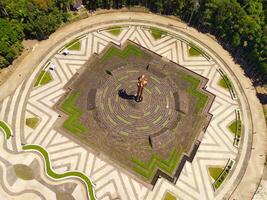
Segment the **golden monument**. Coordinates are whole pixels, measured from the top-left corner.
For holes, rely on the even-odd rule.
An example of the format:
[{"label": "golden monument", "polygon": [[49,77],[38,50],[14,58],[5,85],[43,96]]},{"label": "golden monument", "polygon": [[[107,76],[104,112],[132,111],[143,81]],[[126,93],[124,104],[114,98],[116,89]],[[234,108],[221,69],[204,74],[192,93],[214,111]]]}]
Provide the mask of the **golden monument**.
[{"label": "golden monument", "polygon": [[138,81],[137,86],[138,87],[136,96],[135,98],[136,102],[141,102],[143,99],[142,95],[143,93],[144,86],[146,86],[148,81],[148,79],[144,76],[146,75],[141,75],[143,76],[138,77]]}]

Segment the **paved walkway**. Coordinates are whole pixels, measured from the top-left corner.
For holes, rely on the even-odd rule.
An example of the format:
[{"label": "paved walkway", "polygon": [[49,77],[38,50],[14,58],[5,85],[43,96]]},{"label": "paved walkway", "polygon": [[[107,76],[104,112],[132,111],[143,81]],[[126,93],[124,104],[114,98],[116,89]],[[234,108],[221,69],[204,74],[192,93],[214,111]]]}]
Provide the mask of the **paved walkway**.
[{"label": "paved walkway", "polygon": [[[4,100],[1,109],[0,118],[8,122],[16,134],[13,142],[7,145],[9,149],[16,152],[21,150],[21,142],[40,144],[47,149],[58,172],[76,169],[87,173],[96,185],[96,196],[100,199],[109,199],[117,197],[124,199],[157,199],[162,197],[167,189],[183,199],[219,199],[232,194],[232,198],[243,199],[251,199],[256,189],[262,173],[264,158],[264,153],[266,146],[266,129],[261,106],[257,99],[249,79],[245,78],[240,67],[234,64],[228,53],[221,48],[215,41],[191,28],[186,29],[186,25],[174,20],[150,14],[138,13],[115,13],[95,16],[64,27],[51,36],[49,40],[41,42],[29,56],[24,61],[18,71],[12,75],[6,83],[0,87],[0,99]],[[193,163],[186,163],[179,180],[173,185],[163,179],[157,183],[153,191],[138,182],[129,174],[98,157],[94,153],[65,137],[54,128],[58,115],[52,108],[55,103],[65,92],[63,88],[65,84],[94,52],[99,53],[111,41],[117,44],[125,42],[127,38],[210,79],[207,89],[217,96],[210,111],[214,116],[201,144]],[[212,181],[206,169],[210,166],[225,166],[229,158],[236,161],[227,181],[218,191],[214,192],[212,186]],[[235,118],[235,112],[238,108],[241,112],[241,118],[244,123],[244,132],[242,138],[242,143],[237,149],[233,144],[234,138],[227,127]],[[50,60],[56,67],[55,71],[51,73],[53,81],[42,87],[32,88],[35,79],[41,69]],[[62,46],[78,36],[84,36],[81,40],[81,51],[72,52],[67,57],[56,53]],[[232,81],[239,99],[232,98],[228,91],[218,86],[220,75],[217,69],[223,70]],[[203,49],[208,54],[209,58],[201,56],[195,57],[188,56],[188,46],[186,41],[194,43]],[[147,27],[153,25],[166,29],[171,34],[158,40],[153,39]],[[42,120],[34,131],[24,125],[25,118],[37,116]],[[120,35],[116,37],[104,30],[107,26],[122,25],[123,29]],[[253,135],[253,149],[250,156],[252,134],[253,130],[257,133]],[[246,163],[248,159],[248,167],[246,171]],[[255,166],[258,170],[252,172]],[[253,107],[253,113],[249,109]]]}]

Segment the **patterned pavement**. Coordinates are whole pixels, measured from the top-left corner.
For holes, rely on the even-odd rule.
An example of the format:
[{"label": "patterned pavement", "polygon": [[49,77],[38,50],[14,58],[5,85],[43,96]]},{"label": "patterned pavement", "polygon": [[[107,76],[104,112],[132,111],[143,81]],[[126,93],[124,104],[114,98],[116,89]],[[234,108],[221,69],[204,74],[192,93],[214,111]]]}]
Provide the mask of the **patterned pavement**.
[{"label": "patterned pavement", "polygon": [[[227,68],[202,45],[181,33],[171,33],[155,41],[152,36],[146,23],[123,22],[115,24],[123,27],[121,32],[118,36],[114,36],[103,28],[96,31],[89,30],[80,40],[82,48],[78,51],[70,51],[70,55],[64,56],[60,51],[51,58],[44,59],[28,79],[23,82],[14,93],[0,103],[0,119],[8,123],[12,129],[14,134],[13,140],[8,140],[1,151],[0,158],[0,168],[4,170],[7,157],[3,156],[6,152],[18,153],[22,151],[22,144],[39,144],[49,152],[53,168],[57,172],[64,172],[68,170],[78,170],[84,172],[92,181],[95,185],[95,194],[97,198],[102,200],[115,199],[143,200],[162,199],[168,190],[181,199],[220,199],[226,194],[238,175],[243,161],[244,153],[243,149],[246,149],[249,129],[246,125],[247,115],[242,98],[233,99],[228,91],[217,84],[221,77],[218,68],[229,74]],[[192,163],[186,162],[181,174],[175,185],[162,178],[157,183],[153,189],[138,182],[134,177],[123,170],[106,161],[103,155],[95,155],[93,151],[79,144],[64,136],[58,131],[56,121],[59,115],[53,109],[54,105],[65,92],[64,86],[90,57],[94,53],[100,53],[110,41],[118,45],[123,44],[127,39],[139,44],[209,79],[206,89],[216,96],[210,111],[213,117]],[[42,190],[27,184],[29,191],[23,190],[16,193],[16,184],[11,185],[4,179],[8,178],[4,175],[1,181],[4,186],[0,194],[15,196],[26,193],[27,195],[34,194],[31,199],[52,199],[44,194],[49,194],[53,195],[53,191],[46,189]],[[208,172],[208,166],[225,166],[229,159],[236,160],[233,168],[222,186],[215,192],[212,186],[213,182]],[[241,138],[241,144],[239,148],[234,146],[234,135],[229,131],[228,126],[235,118],[235,112],[239,108],[243,125],[243,134]],[[37,76],[48,61],[55,66],[55,70],[50,71],[53,80],[46,85],[33,87]],[[204,56],[188,56],[189,43],[194,43],[208,53]],[[35,116],[41,120],[35,130],[24,125],[26,118]],[[77,186],[72,195],[78,199],[82,197],[78,195],[81,188]],[[233,81],[237,94],[239,94],[238,88]],[[30,164],[26,159],[22,162]],[[35,195],[40,193],[43,195]]]}]

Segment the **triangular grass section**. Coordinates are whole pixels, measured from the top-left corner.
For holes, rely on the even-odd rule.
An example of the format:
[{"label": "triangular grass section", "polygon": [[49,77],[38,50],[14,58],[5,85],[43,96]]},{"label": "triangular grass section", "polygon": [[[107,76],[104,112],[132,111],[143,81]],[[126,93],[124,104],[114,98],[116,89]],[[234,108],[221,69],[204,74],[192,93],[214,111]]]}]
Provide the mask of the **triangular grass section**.
[{"label": "triangular grass section", "polygon": [[195,56],[199,56],[203,54],[204,54],[203,50],[199,47],[192,43],[190,43],[189,46],[188,52],[189,56],[193,56],[191,57]]},{"label": "triangular grass section", "polygon": [[232,122],[231,123],[228,127],[228,129],[229,129],[231,133],[235,135],[236,133],[237,128],[237,124],[236,120]]},{"label": "triangular grass section", "polygon": [[165,160],[160,157],[159,155],[155,154],[154,153],[149,161],[150,162],[145,163],[142,161],[138,159],[134,158],[133,159],[132,161],[136,164],[133,169],[139,174],[146,178],[147,179],[151,179],[154,174],[156,170],[156,169],[160,169],[171,176],[174,170],[178,164],[179,160],[180,160],[181,152],[179,152],[175,149],[174,148],[171,152],[170,156],[169,158]]},{"label": "triangular grass section", "polygon": [[167,32],[163,30],[157,28],[151,27],[149,29],[150,33],[155,40],[157,40],[161,38],[166,35],[167,35]]},{"label": "triangular grass section", "polygon": [[113,27],[112,27],[106,30],[106,31],[115,36],[119,36],[122,31],[122,27],[120,26],[115,26]]},{"label": "triangular grass section", "polygon": [[79,51],[81,48],[81,43],[79,39],[76,39],[72,41],[64,47],[67,49],[73,51]]},{"label": "triangular grass section", "polygon": [[217,179],[223,171],[225,169],[221,167],[209,167],[208,170],[211,177],[215,180],[217,180]]},{"label": "triangular grass section", "polygon": [[163,200],[177,200],[177,199],[174,195],[169,192],[168,191],[165,195]]},{"label": "triangular grass section", "polygon": [[208,98],[208,96],[198,91],[199,87],[199,86],[201,82],[200,80],[192,76],[188,75],[184,75],[183,78],[185,80],[187,80],[190,85],[188,88],[188,92],[193,96],[195,96],[197,98],[196,107],[197,111],[201,111],[205,106],[207,102]]},{"label": "triangular grass section", "polygon": [[87,129],[84,125],[79,122],[80,117],[82,116],[83,112],[81,111],[73,105],[79,96],[79,93],[74,93],[76,94],[70,94],[61,105],[61,109],[66,113],[69,115],[68,119],[64,122],[63,127],[72,133],[76,134],[83,133],[84,133]]},{"label": "triangular grass section", "polygon": [[27,118],[26,121],[26,125],[31,128],[34,129],[36,128],[39,123],[40,119],[39,121],[39,118],[35,117],[30,117],[32,118]]},{"label": "triangular grass section", "polygon": [[38,76],[38,77],[34,85],[34,87],[41,86],[46,84],[52,81],[53,79],[50,73],[50,72],[43,70],[42,70]]},{"label": "triangular grass section", "polygon": [[143,55],[143,51],[139,49],[139,48],[134,45],[130,44],[128,44],[123,50],[117,49],[119,48],[113,47],[113,46],[108,49],[104,54],[101,59],[102,62],[106,61],[110,59],[115,56],[117,56],[124,59],[130,56],[131,55],[137,56],[141,56]]}]

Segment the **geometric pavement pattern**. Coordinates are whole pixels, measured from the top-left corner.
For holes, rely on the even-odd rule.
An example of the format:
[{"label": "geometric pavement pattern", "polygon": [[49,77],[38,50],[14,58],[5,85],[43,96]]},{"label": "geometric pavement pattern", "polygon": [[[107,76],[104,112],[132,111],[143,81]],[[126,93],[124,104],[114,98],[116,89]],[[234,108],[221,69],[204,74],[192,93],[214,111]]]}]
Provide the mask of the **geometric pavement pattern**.
[{"label": "geometric pavement pattern", "polygon": [[[13,94],[0,103],[0,119],[8,123],[12,129],[15,136],[4,144],[5,151],[22,152],[22,144],[39,144],[49,152],[53,169],[57,172],[64,172],[68,170],[78,170],[84,172],[93,182],[97,199],[105,200],[117,198],[125,200],[143,200],[162,199],[166,191],[170,191],[181,199],[208,199],[221,198],[226,191],[221,190],[214,192],[212,186],[212,181],[208,173],[208,167],[216,165],[224,167],[229,159],[236,159],[240,150],[233,145],[234,137],[227,127],[235,118],[235,109],[241,109],[241,119],[245,114],[240,105],[238,99],[232,99],[228,91],[218,86],[218,82],[221,77],[217,69],[224,67],[212,57],[196,56],[192,57],[188,56],[188,45],[183,39],[183,34],[179,32],[179,37],[172,35],[167,35],[157,40],[153,38],[145,25],[133,25],[129,22],[123,25],[121,35],[115,36],[104,30],[89,32],[81,38],[81,49],[77,51],[72,51],[66,56],[58,52],[35,69],[31,76],[20,85]],[[198,150],[192,163],[186,162],[177,182],[173,184],[160,177],[152,190],[139,182],[126,173],[100,158],[87,148],[81,146],[63,135],[54,128],[58,115],[52,108],[59,99],[65,92],[64,86],[93,53],[100,53],[110,41],[118,45],[123,44],[126,40],[130,40],[209,79],[206,89],[216,96],[210,111],[213,116]],[[34,82],[41,69],[49,60],[57,67],[51,73],[54,80],[43,86],[33,87]],[[40,122],[34,130],[25,125],[25,119],[30,116],[36,116],[40,117]],[[8,185],[7,181],[1,180],[4,185],[4,192],[14,196],[26,191],[12,192],[15,186]],[[0,170],[4,168],[4,158],[0,155]],[[53,191],[43,190],[48,194]],[[186,38],[191,42],[195,43],[195,41]],[[222,187],[229,183],[226,181]],[[36,190],[32,186],[31,191]],[[40,191],[36,192],[45,193]]]}]

